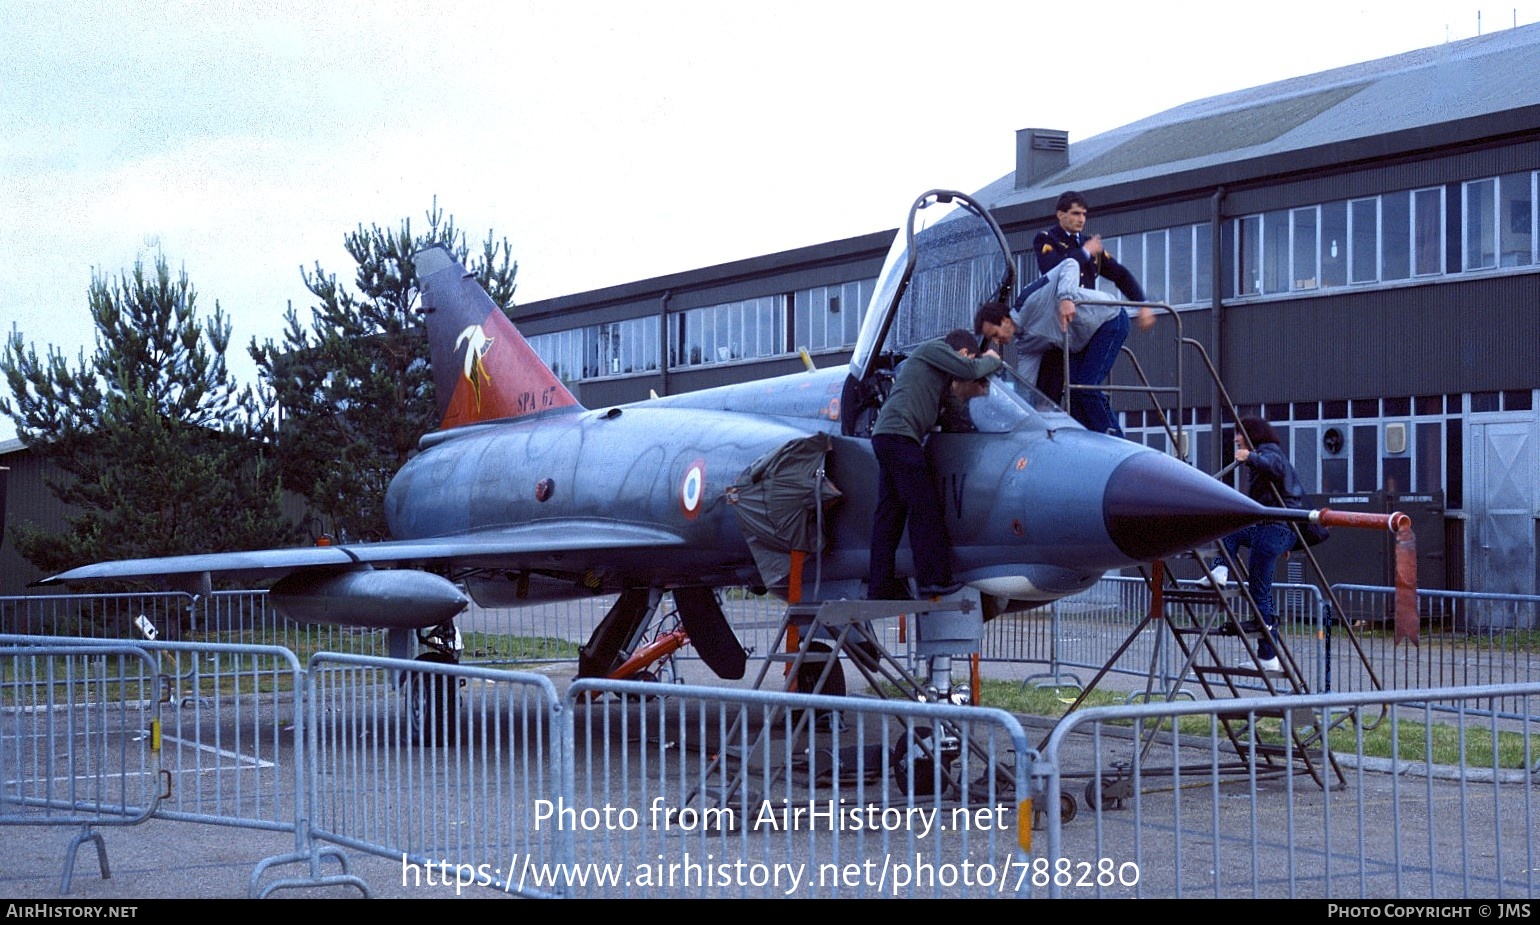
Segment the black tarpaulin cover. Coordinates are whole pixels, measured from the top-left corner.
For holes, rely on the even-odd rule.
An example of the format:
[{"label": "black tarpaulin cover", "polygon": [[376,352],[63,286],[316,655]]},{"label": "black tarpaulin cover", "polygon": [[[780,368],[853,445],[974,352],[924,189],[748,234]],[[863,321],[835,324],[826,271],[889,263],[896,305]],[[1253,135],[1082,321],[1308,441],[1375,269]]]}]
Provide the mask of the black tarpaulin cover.
[{"label": "black tarpaulin cover", "polygon": [[728,492],[728,500],[733,504],[764,584],[769,588],[786,588],[790,573],[790,553],[794,550],[815,554],[823,550],[820,509],[826,510],[841,497],[838,489],[824,474],[826,456],[833,443],[829,434],[820,433],[792,440],[761,457],[745,470]]}]

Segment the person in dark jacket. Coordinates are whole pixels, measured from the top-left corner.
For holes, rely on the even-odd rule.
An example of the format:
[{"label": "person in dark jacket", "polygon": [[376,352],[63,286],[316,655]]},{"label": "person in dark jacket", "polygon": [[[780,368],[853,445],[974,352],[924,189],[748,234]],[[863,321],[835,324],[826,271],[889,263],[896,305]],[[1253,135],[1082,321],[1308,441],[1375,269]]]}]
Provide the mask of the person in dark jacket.
[{"label": "person in dark jacket", "polygon": [[951,546],[937,487],[923,444],[939,418],[944,401],[954,380],[977,381],[997,371],[1002,362],[993,349],[972,359],[975,340],[968,331],[960,329],[918,346],[898,367],[893,387],[880,409],[870,441],[879,466],[879,490],[870,547],[868,598],[905,600],[909,595],[896,579],[896,553],[907,523],[919,591],[923,598],[949,594],[959,589],[951,571]]},{"label": "person in dark jacket", "polygon": [[[1224,538],[1221,542],[1233,562],[1241,545],[1249,546],[1249,589],[1265,631],[1260,633],[1257,644],[1257,669],[1266,672],[1282,671],[1274,644],[1276,620],[1272,589],[1274,571],[1279,561],[1295,544],[1297,536],[1287,523],[1263,522],[1246,527]],[[1303,508],[1303,490],[1296,472],[1281,448],[1277,434],[1268,422],[1258,417],[1245,417],[1235,435],[1235,459],[1248,474],[1246,493],[1254,500],[1269,507]],[[1222,588],[1228,581],[1228,568],[1223,558],[1216,558],[1211,569],[1215,582]]]},{"label": "person in dark jacket", "polygon": [[[1106,381],[1130,330],[1129,319],[1122,307],[1082,304],[1077,309],[1074,299],[1091,303],[1109,298],[1095,289],[1100,276],[1114,283],[1128,301],[1146,302],[1145,294],[1134,274],[1104,252],[1099,235],[1084,234],[1089,207],[1083,195],[1072,190],[1061,195],[1055,207],[1058,224],[1039,233],[1032,242],[1039,269],[1045,278],[1055,273],[1052,293],[1038,291],[1029,285],[1017,302],[1017,324],[1024,330],[1040,330],[1051,338],[1054,322],[1071,331],[1070,383],[1097,386]],[[1099,390],[1072,390],[1068,411],[1090,430],[1123,436],[1106,393]],[[1035,385],[1058,402],[1064,390],[1064,359],[1060,340],[1040,348],[1042,359]],[[1071,295],[1074,291],[1061,265],[1072,262],[1078,270],[1079,295]],[[1148,328],[1155,322],[1150,308],[1142,308],[1137,316],[1141,327]],[[1034,308],[1028,297],[1035,293],[1043,304]]]},{"label": "person in dark jacket", "polygon": [[1094,290],[1099,277],[1104,277],[1114,284],[1129,301],[1146,302],[1145,293],[1133,273],[1104,252],[1099,235],[1087,235],[1084,230],[1088,217],[1088,205],[1084,196],[1075,190],[1060,195],[1056,205],[1057,225],[1037,234],[1032,244],[1040,272],[1044,276],[1066,259],[1073,259],[1080,268],[1080,287]]}]

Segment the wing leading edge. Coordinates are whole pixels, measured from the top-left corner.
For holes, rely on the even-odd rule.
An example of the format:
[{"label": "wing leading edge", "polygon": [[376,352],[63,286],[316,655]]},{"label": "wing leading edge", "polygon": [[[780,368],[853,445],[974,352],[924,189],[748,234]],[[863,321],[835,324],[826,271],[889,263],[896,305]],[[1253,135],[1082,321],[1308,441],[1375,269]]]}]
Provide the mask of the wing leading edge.
[{"label": "wing leading edge", "polygon": [[274,579],[295,570],[425,564],[497,566],[515,567],[530,557],[587,551],[657,549],[683,546],[684,540],[679,535],[652,527],[592,520],[562,520],[536,523],[464,535],[373,543],[200,554],[103,562],[80,567],[39,581],[39,585],[59,585],[81,582],[165,578],[201,574],[247,579]]}]

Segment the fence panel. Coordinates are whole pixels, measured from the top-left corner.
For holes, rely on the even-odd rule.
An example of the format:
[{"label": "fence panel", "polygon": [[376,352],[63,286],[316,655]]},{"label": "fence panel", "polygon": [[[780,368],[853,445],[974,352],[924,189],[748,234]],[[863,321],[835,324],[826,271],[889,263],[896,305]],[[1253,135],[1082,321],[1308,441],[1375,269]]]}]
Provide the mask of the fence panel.
[{"label": "fence panel", "polygon": [[563,827],[577,839],[574,867],[538,873],[572,883],[574,895],[628,897],[1010,897],[1022,892],[1028,860],[1018,841],[1029,751],[1017,720],[998,710],[851,697],[801,696],[750,690],[584,681],[570,687],[565,701],[574,716],[576,800],[535,824]]},{"label": "fence panel", "polygon": [[[1433,590],[1418,590],[1419,645],[1395,644],[1392,624],[1394,588],[1337,584],[1333,589],[1343,608],[1338,620],[1352,626],[1384,686],[1391,688],[1520,684],[1540,681],[1540,596]],[[1349,659],[1341,659],[1335,690],[1362,690],[1370,686],[1364,672]],[[1485,707],[1508,716],[1523,715],[1516,704],[1496,700]]]},{"label": "fence panel", "polygon": [[163,792],[160,715],[161,692],[155,661],[147,652],[128,646],[79,647],[38,645],[0,648],[0,824],[68,824],[91,825],[132,824],[148,818],[157,809]]},{"label": "fence panel", "polygon": [[[1140,577],[1108,576],[1087,590],[1034,611],[1001,617],[987,624],[980,660],[985,664],[1042,663],[1045,670],[1027,677],[1026,682],[1047,686],[1083,687],[1104,665],[1111,668],[1101,684],[1107,689],[1126,693],[1141,692],[1152,683],[1154,692],[1187,691],[1195,684],[1194,676],[1179,677],[1184,658],[1158,619],[1132,640],[1130,636],[1150,609],[1149,585]],[[1279,628],[1297,660],[1306,682],[1319,689],[1328,679],[1323,647],[1321,595],[1313,585],[1276,583],[1275,588]],[[1217,608],[1194,606],[1196,620],[1218,621]],[[1239,681],[1237,686],[1265,690],[1259,681]],[[1251,616],[1242,597],[1231,603],[1242,607],[1241,619]],[[1130,644],[1118,655],[1125,642]]]},{"label": "fence panel", "polygon": [[[302,726],[303,670],[293,653],[281,647],[145,641],[131,647],[149,654],[163,680],[163,704],[159,707],[161,756],[166,791],[155,811],[156,817],[286,831],[296,830],[296,795],[300,793],[303,747],[294,732]],[[122,647],[108,640],[0,636],[0,645],[28,647],[41,643],[66,644],[90,651]]]},{"label": "fence panel", "polygon": [[548,864],[569,861],[570,842],[533,824],[537,805],[570,802],[570,724],[560,712],[555,687],[543,676],[463,666],[319,653],[309,663],[309,729],[313,758],[310,770],[310,837],[400,861],[403,887],[453,885],[472,892],[487,889],[532,896],[560,896],[563,892],[509,877],[527,863]]},{"label": "fence panel", "polygon": [[[1035,772],[1045,776],[1050,816],[1045,854],[1034,880],[1050,896],[1269,898],[1529,898],[1540,884],[1540,858],[1533,837],[1540,804],[1540,746],[1533,725],[1475,713],[1469,707],[1499,696],[1535,707],[1540,684],[1495,689],[1483,687],[1107,707],[1080,711],[1065,718],[1050,736]],[[1083,807],[1074,819],[1061,818],[1055,796],[1074,795]]]}]

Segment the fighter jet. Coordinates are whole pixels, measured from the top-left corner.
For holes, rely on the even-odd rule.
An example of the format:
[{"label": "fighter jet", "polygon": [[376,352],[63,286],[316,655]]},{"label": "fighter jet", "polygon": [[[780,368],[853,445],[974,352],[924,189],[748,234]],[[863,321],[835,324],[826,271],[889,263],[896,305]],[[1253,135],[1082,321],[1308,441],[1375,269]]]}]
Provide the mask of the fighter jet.
[{"label": "fighter jet", "polygon": [[[602,674],[614,667],[663,592],[671,592],[691,640],[718,675],[741,677],[746,657],[718,603],[715,588],[748,585],[800,600],[862,597],[878,478],[868,431],[906,348],[952,328],[969,326],[977,304],[1014,295],[1014,264],[1003,233],[986,210],[961,192],[931,191],[915,200],[890,252],[849,365],[604,408],[583,408],[446,247],[432,247],[415,255],[442,423],[390,484],[385,505],[393,541],[96,563],[47,579],[48,583],[155,578],[200,588],[214,575],[275,581],[269,600],[290,619],[416,631],[436,660],[452,660],[453,621],[472,598],[492,606],[619,592],[619,599],[583,651],[580,674]],[[1026,608],[1084,590],[1112,570],[1186,551],[1261,519],[1304,515],[1267,508],[1172,457],[1128,441],[1087,431],[1046,397],[1006,373],[948,416],[927,442],[954,545],[953,574],[981,594]],[[906,542],[900,549],[899,571],[914,574]]]}]

